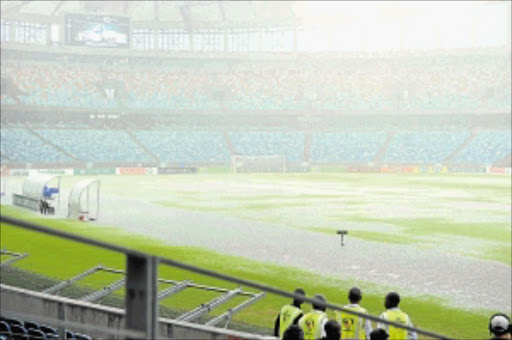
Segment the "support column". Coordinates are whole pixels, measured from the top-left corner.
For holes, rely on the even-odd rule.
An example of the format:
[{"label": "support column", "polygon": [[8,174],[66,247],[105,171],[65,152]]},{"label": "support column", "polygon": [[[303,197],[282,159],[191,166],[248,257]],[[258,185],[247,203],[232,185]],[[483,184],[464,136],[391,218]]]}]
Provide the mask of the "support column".
[{"label": "support column", "polygon": [[9,20],[10,25],[9,38],[9,42],[14,42],[15,36],[15,21],[13,20]]},{"label": "support column", "polygon": [[296,53],[297,53],[298,49],[298,32],[296,19],[294,17],[293,26],[293,52]]},{"label": "support column", "polygon": [[157,282],[157,277],[158,261],[156,257],[145,256],[143,257],[128,255],[127,260],[126,295],[126,318],[125,329],[143,332],[146,334],[146,339],[155,339],[159,337],[157,325],[158,315]]}]

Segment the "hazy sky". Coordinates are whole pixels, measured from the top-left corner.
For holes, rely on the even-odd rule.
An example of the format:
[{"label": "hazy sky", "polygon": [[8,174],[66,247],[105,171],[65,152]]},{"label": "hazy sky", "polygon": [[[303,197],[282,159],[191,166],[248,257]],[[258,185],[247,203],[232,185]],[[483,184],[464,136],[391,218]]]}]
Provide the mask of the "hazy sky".
[{"label": "hazy sky", "polygon": [[509,27],[507,13],[510,9],[510,4],[504,1],[436,1],[297,1],[294,5],[294,11],[302,20],[304,29],[300,43],[302,50],[324,50],[328,49],[359,50],[413,48],[452,48],[476,46],[502,46],[507,43]]}]

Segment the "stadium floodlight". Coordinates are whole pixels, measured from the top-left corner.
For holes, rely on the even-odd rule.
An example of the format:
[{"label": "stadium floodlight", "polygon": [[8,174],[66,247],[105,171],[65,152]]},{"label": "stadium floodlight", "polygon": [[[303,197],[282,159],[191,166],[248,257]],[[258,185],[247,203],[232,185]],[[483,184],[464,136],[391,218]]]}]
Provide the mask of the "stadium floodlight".
[{"label": "stadium floodlight", "polygon": [[231,164],[233,173],[237,173],[244,172],[248,173],[255,172],[279,172],[283,173],[286,172],[286,160],[285,156],[281,155],[233,155],[231,159]]}]

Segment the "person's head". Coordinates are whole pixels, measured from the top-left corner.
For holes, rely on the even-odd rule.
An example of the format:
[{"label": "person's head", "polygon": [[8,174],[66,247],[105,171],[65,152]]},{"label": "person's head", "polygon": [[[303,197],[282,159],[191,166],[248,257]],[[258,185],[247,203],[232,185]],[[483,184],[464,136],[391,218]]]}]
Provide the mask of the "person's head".
[{"label": "person's head", "polygon": [[386,295],[384,305],[386,309],[388,309],[398,307],[400,301],[400,297],[398,293],[394,292],[391,292]]},{"label": "person's head", "polygon": [[359,303],[360,302],[362,298],[362,294],[360,289],[358,287],[354,287],[350,289],[348,296],[350,303],[355,304]]},{"label": "person's head", "polygon": [[295,288],[294,294],[303,296],[298,298],[297,297],[293,299],[293,305],[298,306],[302,305],[304,301],[305,291],[301,288],[297,288],[296,290]]},{"label": "person's head", "polygon": [[294,324],[292,324],[287,328],[283,334],[283,340],[302,340],[304,339],[304,335],[303,331],[298,325]]},{"label": "person's head", "polygon": [[385,330],[381,328],[375,328],[370,334],[370,340],[387,340],[389,336]]},{"label": "person's head", "polygon": [[323,302],[323,304],[321,303],[314,303],[312,304],[313,308],[314,309],[322,311],[325,311],[326,309],[325,303],[326,301],[323,295],[319,294],[318,294],[313,297],[313,298],[317,300],[319,300]]},{"label": "person's head", "polygon": [[500,313],[492,315],[489,321],[489,332],[495,336],[505,339],[510,339],[510,333],[511,329],[510,322],[510,318],[506,314]]},{"label": "person's head", "polygon": [[324,328],[326,333],[326,338],[329,340],[339,340],[341,337],[341,327],[339,323],[334,320],[330,320],[325,324]]}]

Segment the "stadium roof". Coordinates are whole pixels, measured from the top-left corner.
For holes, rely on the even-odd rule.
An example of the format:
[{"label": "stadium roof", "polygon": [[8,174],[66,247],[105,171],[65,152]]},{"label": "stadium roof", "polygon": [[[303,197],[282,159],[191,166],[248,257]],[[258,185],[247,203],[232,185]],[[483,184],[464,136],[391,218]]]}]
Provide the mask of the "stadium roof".
[{"label": "stadium roof", "polygon": [[45,17],[49,18],[59,16],[65,13],[83,13],[128,16],[135,25],[139,23],[163,22],[171,24],[177,28],[195,28],[227,26],[232,27],[265,26],[292,23],[296,18],[293,8],[294,1],[1,1],[2,17],[18,17],[22,15]]}]

